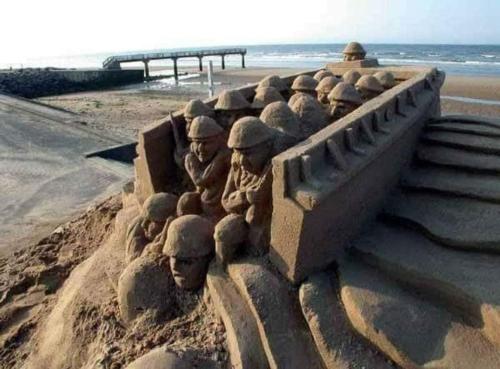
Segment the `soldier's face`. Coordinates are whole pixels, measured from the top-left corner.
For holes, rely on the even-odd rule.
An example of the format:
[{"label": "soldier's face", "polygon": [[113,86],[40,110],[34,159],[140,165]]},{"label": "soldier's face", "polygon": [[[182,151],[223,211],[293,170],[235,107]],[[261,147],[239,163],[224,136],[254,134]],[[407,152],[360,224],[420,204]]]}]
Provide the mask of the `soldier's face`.
[{"label": "soldier's face", "polygon": [[142,227],[145,235],[148,240],[153,241],[156,236],[161,233],[165,225],[165,222],[159,222],[155,221],[145,218],[142,223]]},{"label": "soldier's face", "polygon": [[357,105],[346,102],[340,101],[334,101],[333,103],[332,101],[331,115],[334,120],[337,120],[349,114],[354,111],[358,107]]},{"label": "soldier's face", "polygon": [[191,143],[191,149],[201,163],[207,163],[211,161],[217,153],[221,146],[221,141],[220,136],[216,136],[208,139],[202,140],[196,140]]},{"label": "soldier's face", "polygon": [[227,110],[229,111],[220,111],[218,114],[217,118],[217,122],[224,128],[229,131],[233,124],[239,119],[244,116],[245,116],[245,112],[241,111],[231,111]]},{"label": "soldier's face", "polygon": [[193,120],[192,118],[185,117],[186,124],[185,127],[186,131],[186,135],[190,134],[189,133],[190,127]]},{"label": "soldier's face", "polygon": [[266,142],[255,146],[251,148],[243,149],[235,149],[236,158],[242,168],[248,172],[256,175],[260,175],[271,158],[271,154],[272,146],[270,142]]},{"label": "soldier's face", "polygon": [[210,258],[209,256],[205,256],[196,258],[182,258],[171,256],[169,262],[174,281],[179,288],[187,290],[194,290],[199,289],[203,285],[207,271],[208,265]]},{"label": "soldier's face", "polygon": [[318,92],[318,100],[320,103],[328,105],[329,104],[328,95],[328,94],[322,92]]},{"label": "soldier's face", "polygon": [[363,99],[363,100],[367,101],[372,99],[379,95],[379,93],[362,88],[357,88],[357,90]]}]

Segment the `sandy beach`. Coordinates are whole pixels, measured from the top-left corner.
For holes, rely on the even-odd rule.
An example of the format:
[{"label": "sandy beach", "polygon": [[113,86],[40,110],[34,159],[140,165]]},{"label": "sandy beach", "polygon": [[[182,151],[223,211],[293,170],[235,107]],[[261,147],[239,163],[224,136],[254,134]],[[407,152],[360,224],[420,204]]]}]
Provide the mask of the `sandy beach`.
[{"label": "sandy beach", "polygon": [[[88,125],[98,130],[104,130],[113,132],[131,139],[135,139],[138,131],[146,125],[158,119],[165,117],[168,113],[182,108],[190,99],[197,98],[203,99],[208,97],[207,74],[204,72],[187,79],[182,79],[179,86],[175,86],[173,82],[153,81],[144,86],[134,86],[113,90],[77,93],[51,97],[40,98],[38,101],[75,112],[81,115]],[[500,101],[500,77],[482,77],[460,76],[451,75],[447,77],[442,90],[442,96],[464,97],[468,98]],[[287,75],[301,72],[301,69],[281,68],[251,68],[243,69],[235,68],[223,70],[215,70],[214,75],[216,94],[225,89],[229,89],[256,82],[265,76],[271,74]],[[500,103],[493,105],[456,101],[443,98],[442,103],[443,114],[464,114],[494,117],[500,116]],[[197,74],[195,70],[183,69]]]}]

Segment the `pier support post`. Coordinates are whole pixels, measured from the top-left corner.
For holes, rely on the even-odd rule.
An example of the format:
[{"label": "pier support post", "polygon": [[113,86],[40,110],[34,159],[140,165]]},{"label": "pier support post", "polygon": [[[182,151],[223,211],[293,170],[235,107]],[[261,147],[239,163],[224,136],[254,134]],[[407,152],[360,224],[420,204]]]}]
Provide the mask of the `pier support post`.
[{"label": "pier support post", "polygon": [[199,71],[202,72],[203,70],[202,57],[198,57],[199,61]]},{"label": "pier support post", "polygon": [[144,62],[145,78],[147,80],[149,80],[150,76],[149,69],[149,60],[145,60],[142,62]]},{"label": "pier support post", "polygon": [[246,68],[245,63],[245,54],[241,54],[241,59],[242,57],[241,63],[242,61],[242,67],[243,69]]},{"label": "pier support post", "polygon": [[220,57],[222,57],[222,68],[224,71],[225,67],[225,55],[224,54]]},{"label": "pier support post", "polygon": [[176,83],[178,80],[178,71],[177,58],[175,58],[173,59],[174,67],[174,76]]}]

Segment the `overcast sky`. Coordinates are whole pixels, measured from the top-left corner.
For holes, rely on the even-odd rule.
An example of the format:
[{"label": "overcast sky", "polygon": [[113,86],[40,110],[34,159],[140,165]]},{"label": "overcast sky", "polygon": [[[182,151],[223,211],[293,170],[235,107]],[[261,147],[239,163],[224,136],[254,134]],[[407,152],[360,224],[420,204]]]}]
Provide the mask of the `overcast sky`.
[{"label": "overcast sky", "polygon": [[243,45],[269,43],[335,43],[356,40],[366,43],[435,43],[500,44],[500,0],[290,0],[286,1],[268,0],[214,0],[210,1],[170,0],[144,0],[140,1],[116,0],[2,0],[0,30],[2,39],[0,57],[12,59],[37,56],[67,55],[130,50],[221,45]]}]

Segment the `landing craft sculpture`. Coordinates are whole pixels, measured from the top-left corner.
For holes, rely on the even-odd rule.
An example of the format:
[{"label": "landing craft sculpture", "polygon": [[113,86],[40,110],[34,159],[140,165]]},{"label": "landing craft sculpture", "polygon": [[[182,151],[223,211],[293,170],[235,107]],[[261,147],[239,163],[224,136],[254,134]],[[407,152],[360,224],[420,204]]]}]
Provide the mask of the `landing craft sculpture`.
[{"label": "landing craft sculpture", "polygon": [[[497,285],[500,233],[497,221],[500,210],[491,186],[491,172],[500,172],[499,122],[460,117],[440,118],[440,91],[445,74],[433,68],[380,66],[357,47],[347,53],[344,62],[327,64],[324,74],[319,71],[285,77],[270,76],[257,85],[245,87],[204,102],[203,114],[192,117],[179,112],[144,129],[139,136],[134,192],[125,193],[131,213],[138,204],[146,209],[158,192],[180,196],[175,217],[170,209],[162,231],[153,238],[165,244],[162,253],[168,255],[175,286],[160,277],[153,285],[169,304],[168,289],[204,289],[207,303],[214,305],[226,328],[230,367],[246,369],[345,368],[353,367],[394,368],[390,360],[403,368],[500,368],[500,290]],[[141,277],[154,270],[154,253],[160,254],[159,248],[145,246],[146,253],[130,263],[121,279],[125,297],[134,296],[133,285],[147,286]],[[123,299],[123,320],[137,319],[130,307],[136,305],[141,312],[162,310],[154,293],[140,292],[141,299]],[[145,368],[154,363],[189,366],[162,349],[155,349],[128,368]],[[215,158],[228,155],[226,175],[210,176]],[[206,189],[221,201],[216,217],[203,201]],[[279,92],[285,101],[262,98],[258,88],[272,88]],[[210,137],[223,138],[205,149],[199,145]],[[187,157],[199,162],[194,170]],[[292,84],[296,83],[296,94],[292,96]],[[377,355],[360,355],[375,350]],[[329,77],[328,86],[320,84]]]}]

